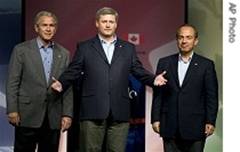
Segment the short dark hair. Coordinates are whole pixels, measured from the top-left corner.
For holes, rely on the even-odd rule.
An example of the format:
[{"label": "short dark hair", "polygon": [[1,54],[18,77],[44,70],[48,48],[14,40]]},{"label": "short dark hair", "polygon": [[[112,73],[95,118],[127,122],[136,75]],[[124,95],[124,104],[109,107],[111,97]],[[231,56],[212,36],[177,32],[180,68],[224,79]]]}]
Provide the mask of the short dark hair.
[{"label": "short dark hair", "polygon": [[198,38],[198,32],[195,26],[190,24],[184,24],[180,26],[177,28],[176,34],[176,38],[178,38],[180,30],[182,27],[191,27],[194,31],[195,38]]},{"label": "short dark hair", "polygon": [[118,20],[118,16],[119,18],[118,12],[112,8],[108,7],[104,7],[100,9],[96,12],[96,20],[99,20],[101,15],[106,15],[111,14],[109,15],[114,15],[116,19],[117,22]]}]

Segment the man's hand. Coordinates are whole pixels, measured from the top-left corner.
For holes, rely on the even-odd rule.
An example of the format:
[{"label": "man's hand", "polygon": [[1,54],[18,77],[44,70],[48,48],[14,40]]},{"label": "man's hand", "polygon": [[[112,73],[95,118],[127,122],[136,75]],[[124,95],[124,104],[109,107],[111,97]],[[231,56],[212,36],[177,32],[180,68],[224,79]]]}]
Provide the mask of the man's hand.
[{"label": "man's hand", "polygon": [[161,74],[157,75],[154,81],[154,86],[161,86],[166,84],[167,82],[167,81],[164,77],[164,76],[166,73],[166,71],[163,71]]},{"label": "man's hand", "polygon": [[159,134],[160,132],[160,123],[161,122],[157,121],[153,123],[152,126],[152,127],[154,131],[155,132]]},{"label": "man's hand", "polygon": [[51,88],[56,91],[58,92],[62,92],[62,85],[58,80],[53,77],[52,76],[53,83],[51,84]]},{"label": "man's hand", "polygon": [[68,128],[69,130],[69,126],[70,127],[72,123],[72,119],[69,117],[62,117],[61,124],[61,131],[63,132],[67,130]]},{"label": "man's hand", "polygon": [[205,127],[205,133],[206,137],[207,137],[213,134],[213,133],[215,129],[215,127],[211,124],[206,124]]},{"label": "man's hand", "polygon": [[15,126],[19,126],[20,120],[20,114],[19,116],[18,112],[13,112],[8,114],[8,119],[9,123]]}]

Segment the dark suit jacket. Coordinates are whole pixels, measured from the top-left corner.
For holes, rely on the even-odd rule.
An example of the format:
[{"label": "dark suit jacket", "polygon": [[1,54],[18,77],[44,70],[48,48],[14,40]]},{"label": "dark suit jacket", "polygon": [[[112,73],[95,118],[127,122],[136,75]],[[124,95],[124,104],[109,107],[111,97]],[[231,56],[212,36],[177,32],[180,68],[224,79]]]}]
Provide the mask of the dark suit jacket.
[{"label": "dark suit jacket", "polygon": [[159,60],[157,69],[157,73],[160,73],[165,70],[167,71],[166,77],[168,81],[166,85],[159,88],[154,88],[154,94],[152,108],[152,122],[160,121],[160,135],[163,137],[174,137],[178,129],[183,138],[188,139],[200,139],[205,137],[204,132],[206,122],[215,125],[216,120],[218,108],[218,86],[216,74],[213,61],[210,60],[194,53],[188,69],[181,87],[179,86],[178,73],[178,54],[166,57]]},{"label": "dark suit jacket", "polygon": [[115,48],[111,64],[108,63],[107,59],[99,39],[98,36],[94,38],[84,42],[78,44],[77,50],[74,57],[72,62],[69,67],[59,79],[62,84],[63,84],[63,88],[67,88],[73,81],[82,75],[82,91],[80,97],[80,120],[93,119],[106,119],[108,116],[111,110],[114,120],[124,121],[128,121],[130,113],[130,103],[128,93],[128,77],[130,73],[144,83],[144,84],[153,85],[154,76],[145,70],[137,57],[134,45],[128,42],[118,39],[115,45]]},{"label": "dark suit jacket", "polygon": [[[50,87],[49,87],[52,82],[51,77],[48,84],[45,77],[44,70],[40,53],[37,43],[36,39],[32,39],[34,40],[27,41],[17,45],[14,49],[12,53],[9,65],[9,71],[7,83],[6,97],[7,99],[7,113],[14,112],[19,112],[21,120],[20,126],[36,128],[40,127],[44,119],[47,110],[50,126],[52,129],[60,128],[60,121],[62,116],[72,116],[73,101],[72,100],[72,92],[69,90],[62,96],[53,93]],[[53,49],[53,62],[52,67],[51,76],[58,78],[68,65],[69,59],[69,54],[67,50],[58,44],[56,42]]]}]

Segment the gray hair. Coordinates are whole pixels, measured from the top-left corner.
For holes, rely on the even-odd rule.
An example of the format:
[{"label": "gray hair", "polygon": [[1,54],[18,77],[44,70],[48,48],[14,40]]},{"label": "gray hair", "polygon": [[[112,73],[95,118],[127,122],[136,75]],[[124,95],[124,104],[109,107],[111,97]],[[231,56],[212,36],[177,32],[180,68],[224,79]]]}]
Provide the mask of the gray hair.
[{"label": "gray hair", "polygon": [[51,12],[47,11],[41,11],[37,13],[34,19],[34,23],[35,25],[39,24],[39,19],[43,16],[45,16],[52,17],[54,21],[55,25],[57,25],[58,21],[57,17],[56,16],[56,15]]}]

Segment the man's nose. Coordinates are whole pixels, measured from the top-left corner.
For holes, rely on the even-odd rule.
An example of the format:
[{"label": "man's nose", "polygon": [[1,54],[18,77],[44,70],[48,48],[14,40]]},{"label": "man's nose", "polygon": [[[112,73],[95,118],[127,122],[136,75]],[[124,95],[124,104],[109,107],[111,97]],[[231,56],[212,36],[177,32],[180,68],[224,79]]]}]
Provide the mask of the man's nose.
[{"label": "man's nose", "polygon": [[51,29],[50,26],[46,26],[46,30],[50,31],[49,30]]},{"label": "man's nose", "polygon": [[185,43],[187,39],[185,38],[184,37],[182,42]]},{"label": "man's nose", "polygon": [[110,27],[110,22],[107,22],[106,25],[106,27]]}]

